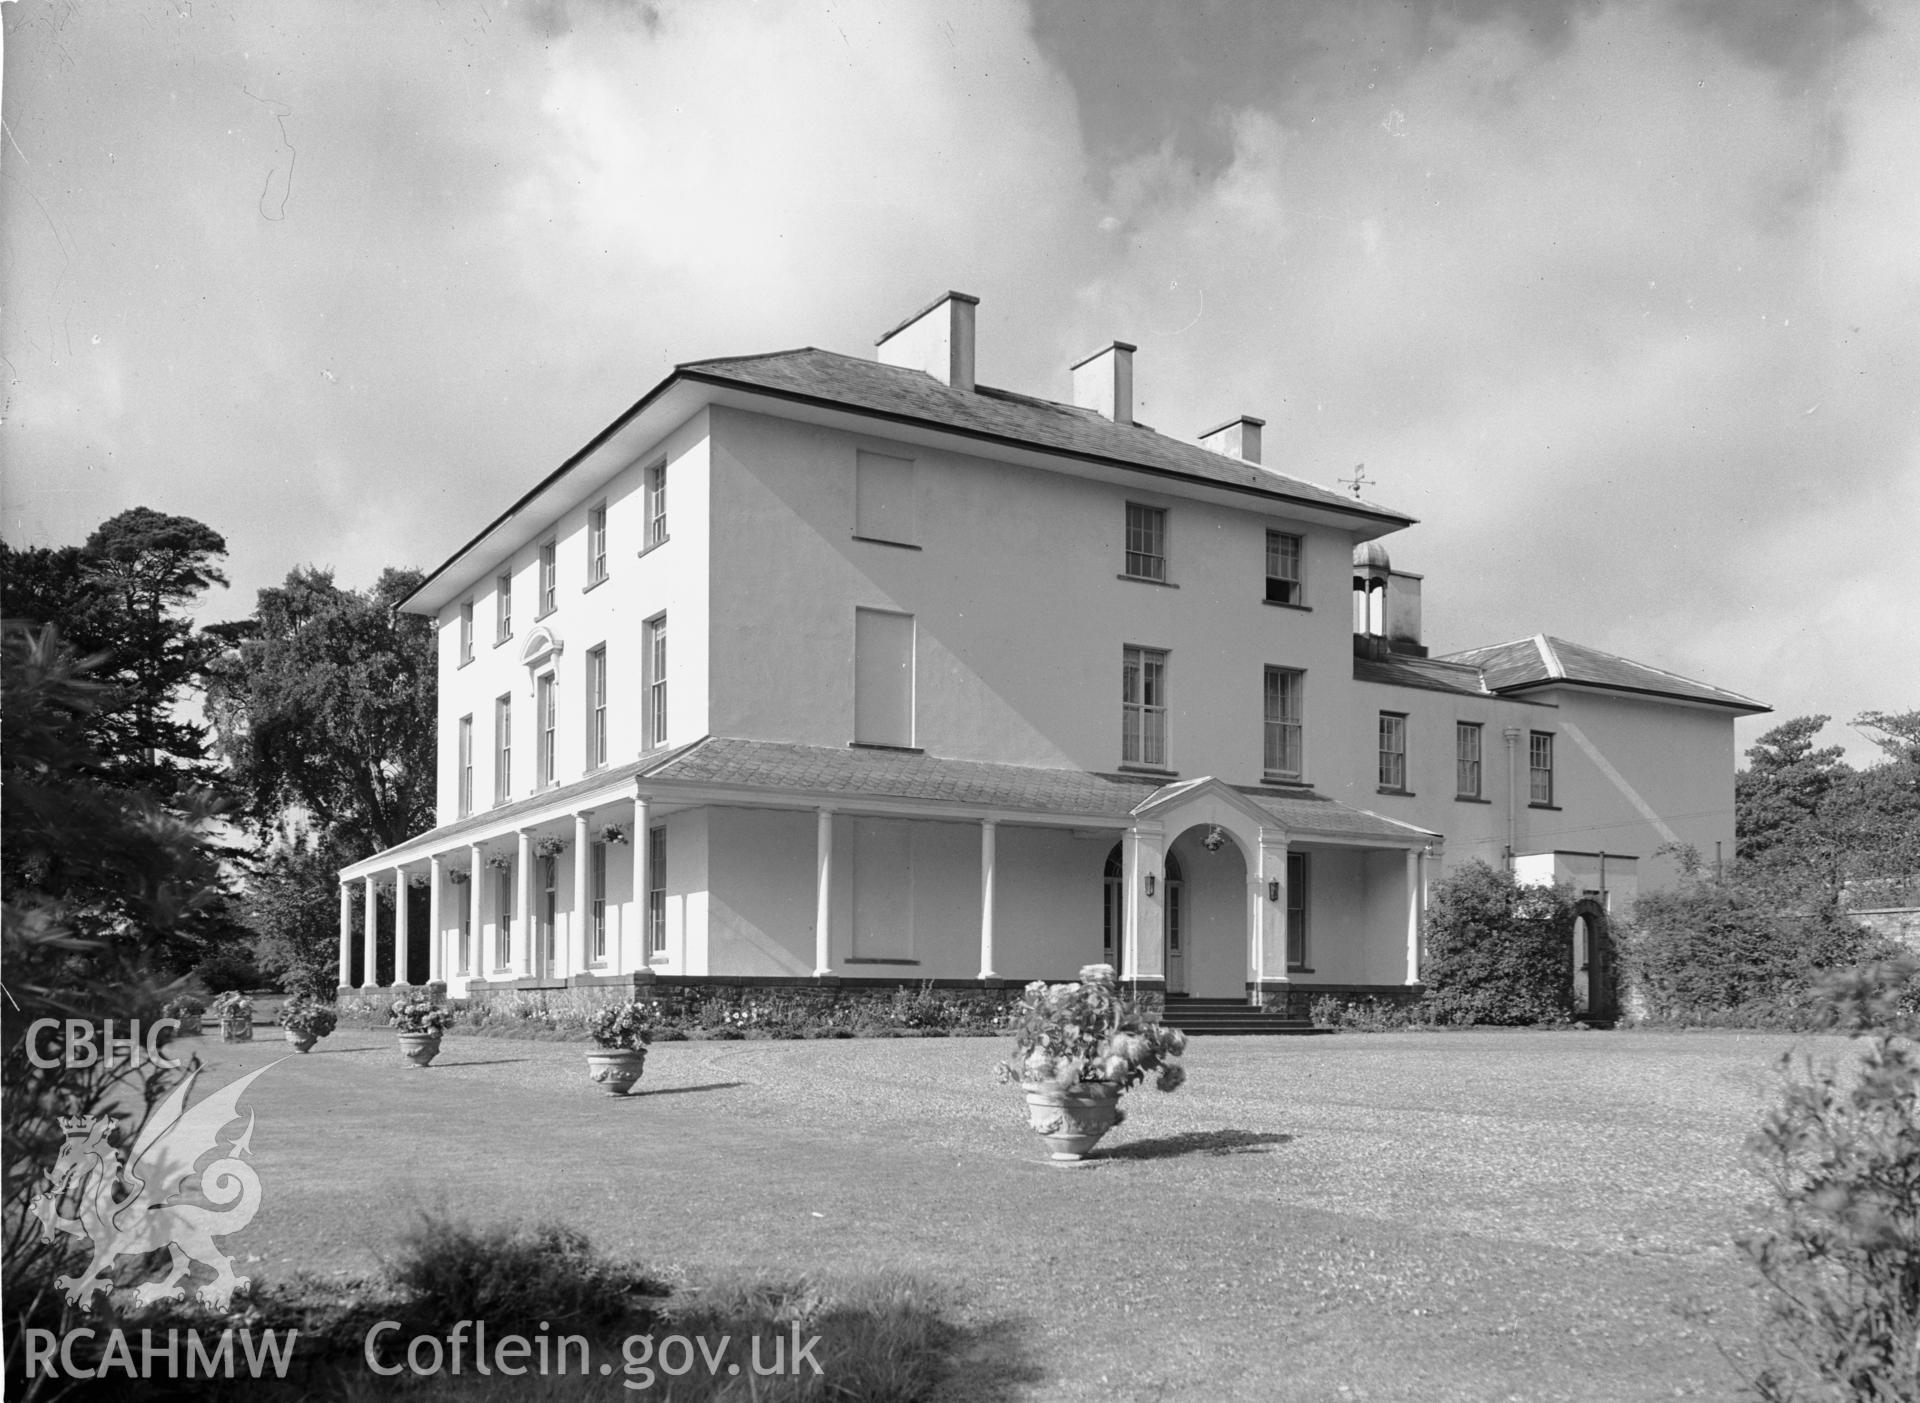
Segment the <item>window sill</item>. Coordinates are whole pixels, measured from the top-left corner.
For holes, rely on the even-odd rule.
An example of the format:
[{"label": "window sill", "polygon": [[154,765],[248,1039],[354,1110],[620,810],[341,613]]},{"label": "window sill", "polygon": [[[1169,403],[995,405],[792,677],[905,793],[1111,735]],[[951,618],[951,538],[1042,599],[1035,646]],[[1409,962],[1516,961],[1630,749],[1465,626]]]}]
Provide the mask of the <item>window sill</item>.
[{"label": "window sill", "polygon": [[456,664],[456,670],[463,669],[473,663],[474,657],[470,652]]},{"label": "window sill", "polygon": [[557,606],[545,609],[536,614],[533,621],[537,624],[554,615],[557,611]]},{"label": "window sill", "polygon": [[917,544],[861,535],[856,533],[851,536],[851,540],[872,544],[913,551],[920,551],[924,548]]},{"label": "window sill", "polygon": [[919,959],[903,958],[856,957],[850,956],[843,962],[848,965],[887,966],[918,966],[922,963]]},{"label": "window sill", "polygon": [[1138,764],[1122,763],[1117,768],[1120,773],[1137,774],[1167,778],[1178,778],[1178,771],[1155,766]]},{"label": "window sill", "polygon": [[1265,774],[1260,782],[1262,786],[1272,787],[1306,789],[1312,787],[1309,782],[1300,777],[1274,774]]},{"label": "window sill", "polygon": [[1316,970],[1309,966],[1297,964],[1288,964],[1287,969],[1289,974],[1299,973],[1310,974],[1316,973]]},{"label": "window sill", "polygon": [[643,557],[667,544],[671,540],[669,535],[642,547],[637,553],[637,557]]},{"label": "window sill", "polygon": [[1490,805],[1492,801],[1483,797],[1467,795],[1456,795],[1455,802],[1477,804]]},{"label": "window sill", "polygon": [[1379,794],[1406,797],[1415,797],[1415,792],[1401,787],[1379,786],[1376,791]]},{"label": "window sill", "polygon": [[510,633],[505,635],[496,637],[493,646],[496,650],[513,642],[513,635]]},{"label": "window sill", "polygon": [[663,953],[651,955],[647,958],[650,966],[655,965],[666,966],[671,965],[672,961],[670,956]]},{"label": "window sill", "polygon": [[856,740],[848,742],[849,748],[874,750],[897,753],[916,754],[926,754],[924,748],[919,747],[873,742],[861,742]]},{"label": "window sill", "polygon": [[604,574],[598,578],[590,581],[582,587],[581,592],[583,594],[589,593],[607,582],[610,576]]},{"label": "window sill", "polygon": [[1552,803],[1531,802],[1527,805],[1530,809],[1556,812],[1562,811],[1560,806]]},{"label": "window sill", "polygon": [[1144,576],[1121,573],[1115,577],[1122,581],[1148,584],[1160,587],[1178,589],[1179,585],[1169,581]]},{"label": "window sill", "polygon": [[1312,612],[1312,607],[1304,604],[1266,599],[1262,599],[1262,603],[1270,607],[1276,607],[1301,612]]}]

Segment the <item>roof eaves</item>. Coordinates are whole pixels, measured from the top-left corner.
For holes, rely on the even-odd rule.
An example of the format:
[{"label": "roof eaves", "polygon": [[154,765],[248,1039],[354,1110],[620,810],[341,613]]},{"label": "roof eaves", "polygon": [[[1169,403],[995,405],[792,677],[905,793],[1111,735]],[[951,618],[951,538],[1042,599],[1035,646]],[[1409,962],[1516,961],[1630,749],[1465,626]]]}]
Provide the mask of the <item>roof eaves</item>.
[{"label": "roof eaves", "polygon": [[706,374],[700,366],[719,363],[706,362],[682,367],[675,375],[712,386],[852,414],[886,422],[910,425],[994,445],[1061,457],[1161,478],[1193,483],[1264,498],[1275,498],[1322,510],[1339,512],[1400,527],[1418,524],[1418,519],[1401,512],[1357,502],[1349,504],[1330,493],[1327,498],[1285,490],[1289,480],[1265,468],[1260,471],[1275,479],[1274,486],[1235,483],[1202,478],[1190,473],[1089,451],[1042,444],[1026,439],[907,412],[883,409],[821,394],[745,381],[719,374]]}]

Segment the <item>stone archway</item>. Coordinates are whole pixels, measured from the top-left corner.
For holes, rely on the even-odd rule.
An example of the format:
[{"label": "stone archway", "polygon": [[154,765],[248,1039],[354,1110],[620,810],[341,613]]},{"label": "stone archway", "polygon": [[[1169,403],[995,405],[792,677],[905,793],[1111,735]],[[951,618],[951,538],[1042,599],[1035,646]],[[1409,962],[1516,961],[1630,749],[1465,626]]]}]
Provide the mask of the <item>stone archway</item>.
[{"label": "stone archway", "polygon": [[1574,1017],[1586,1021],[1612,1021],[1617,1015],[1617,968],[1607,912],[1598,899],[1584,898],[1575,904],[1569,951]]}]

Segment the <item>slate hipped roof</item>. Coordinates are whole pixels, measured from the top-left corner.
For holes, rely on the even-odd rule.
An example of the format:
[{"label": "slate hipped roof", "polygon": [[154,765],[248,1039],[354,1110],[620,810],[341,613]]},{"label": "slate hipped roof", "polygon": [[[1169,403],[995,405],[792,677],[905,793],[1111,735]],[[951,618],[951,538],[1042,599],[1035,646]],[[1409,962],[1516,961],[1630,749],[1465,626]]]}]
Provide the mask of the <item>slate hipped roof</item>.
[{"label": "slate hipped roof", "polygon": [[1506,695],[1542,687],[1571,685],[1704,703],[1752,713],[1766,712],[1770,708],[1750,698],[1592,648],[1541,634],[1531,638],[1448,654],[1442,661],[1476,668],[1489,692]]},{"label": "slate hipped roof", "polygon": [[1002,446],[1054,451],[1160,475],[1205,481],[1234,489],[1283,498],[1374,520],[1396,530],[1413,522],[1412,517],[1167,436],[1139,424],[1119,424],[1095,411],[982,385],[970,390],[957,389],[925,373],[810,347],[780,352],[692,362],[676,367],[676,378],[739,386],[765,393],[941,428]]}]

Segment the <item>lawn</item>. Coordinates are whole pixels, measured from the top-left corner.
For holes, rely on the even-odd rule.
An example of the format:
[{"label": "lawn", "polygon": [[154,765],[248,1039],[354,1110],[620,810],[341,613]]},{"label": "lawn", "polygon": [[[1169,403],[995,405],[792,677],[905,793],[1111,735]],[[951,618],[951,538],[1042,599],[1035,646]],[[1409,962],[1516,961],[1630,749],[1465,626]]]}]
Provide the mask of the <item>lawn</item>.
[{"label": "lawn", "polygon": [[[990,1079],[998,1041],[683,1042],[656,1046],[636,1095],[616,1101],[586,1083],[579,1045],[451,1036],[432,1069],[406,1068],[387,1034],[344,1030],[255,1082],[253,1147],[265,1197],[258,1219],[226,1245],[255,1277],[371,1274],[421,1208],[476,1220],[557,1218],[672,1278],[760,1269],[781,1277],[904,1269],[949,1292],[967,1337],[946,1397],[957,1399],[1619,1400],[1733,1396],[1740,1378],[1722,1351],[1749,1352],[1756,1313],[1748,1269],[1732,1243],[1760,1206],[1740,1146],[1773,1094],[1775,1059],[1790,1046],[1843,1057],[1845,1042],[1753,1034],[1431,1033],[1195,1041],[1184,1090],[1130,1095],[1131,1116],[1086,1168],[1053,1168],[1022,1119],[1017,1092]],[[213,1084],[284,1055],[278,1040],[231,1046],[199,1039]]]}]

